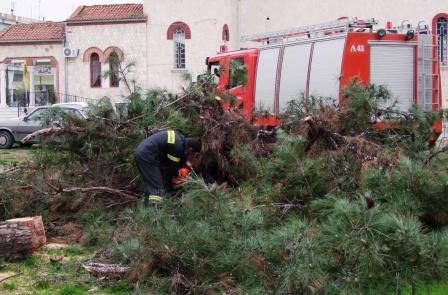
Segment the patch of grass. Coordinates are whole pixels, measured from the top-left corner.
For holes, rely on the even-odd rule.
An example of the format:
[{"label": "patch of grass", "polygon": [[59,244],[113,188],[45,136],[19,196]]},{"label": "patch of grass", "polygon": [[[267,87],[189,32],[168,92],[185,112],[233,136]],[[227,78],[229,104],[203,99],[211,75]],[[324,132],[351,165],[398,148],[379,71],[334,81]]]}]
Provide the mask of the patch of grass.
[{"label": "patch of grass", "polygon": [[108,294],[120,295],[124,295],[132,293],[133,288],[129,285],[121,282],[103,289],[104,292]]},{"label": "patch of grass", "polygon": [[37,264],[37,258],[34,256],[30,257],[29,257],[24,260],[23,260],[19,263],[25,268],[34,268]]},{"label": "patch of grass", "polygon": [[419,294],[423,294],[440,295],[444,295],[448,294],[448,282],[446,283],[440,283],[432,285],[428,288],[427,292],[422,292]]},{"label": "patch of grass", "polygon": [[[76,295],[87,294],[89,289],[96,289],[101,290],[97,283],[95,278],[93,277],[80,266],[82,262],[86,260],[91,252],[89,252],[79,245],[74,245],[66,248],[54,250],[50,250],[43,248],[27,259],[13,263],[6,263],[5,271],[15,272],[17,275],[6,282],[15,286],[15,290],[6,290],[0,284],[0,294],[17,295],[27,294],[38,295],[54,295],[65,294]],[[51,258],[63,257],[61,260],[54,262]],[[94,292],[91,294],[110,294],[106,292]]]},{"label": "patch of grass", "polygon": [[56,294],[59,295],[82,295],[87,293],[87,289],[84,287],[71,284],[63,284],[59,289]]},{"label": "patch of grass", "polygon": [[41,290],[45,290],[50,288],[50,285],[49,281],[45,280],[40,280],[42,281],[38,281],[34,286],[35,289]]},{"label": "patch of grass", "polygon": [[[418,289],[416,294],[419,295],[444,295],[448,294],[448,282],[436,282],[434,283],[429,283],[426,285]],[[411,295],[412,291],[410,287],[403,291],[403,295]]]},{"label": "patch of grass", "polygon": [[47,250],[47,254],[51,255],[52,256],[63,256],[69,258],[75,257],[73,258],[75,258],[79,256],[83,256],[89,253],[83,248],[79,245],[78,244],[74,244],[72,245],[68,245],[67,247],[59,249],[55,249]]},{"label": "patch of grass", "polygon": [[70,245],[62,250],[64,250],[64,255],[67,256],[71,257],[72,256],[77,256],[85,254],[85,251],[80,245],[76,244],[72,244],[74,245]]},{"label": "patch of grass", "polygon": [[13,147],[15,148],[13,148],[9,150],[2,150],[0,153],[0,171],[7,167],[9,167],[15,165],[20,164],[28,160],[33,150],[33,148],[32,148]]},{"label": "patch of grass", "polygon": [[1,284],[0,285],[0,289],[5,290],[12,291],[16,289],[18,287],[13,283],[5,282]]}]

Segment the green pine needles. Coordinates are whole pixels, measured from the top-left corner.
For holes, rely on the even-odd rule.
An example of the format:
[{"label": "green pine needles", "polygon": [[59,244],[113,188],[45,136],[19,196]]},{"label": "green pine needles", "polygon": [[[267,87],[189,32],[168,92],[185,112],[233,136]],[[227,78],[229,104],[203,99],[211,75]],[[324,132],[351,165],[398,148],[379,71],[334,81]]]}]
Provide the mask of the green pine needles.
[{"label": "green pine needles", "polygon": [[[141,293],[158,294],[418,294],[428,283],[446,281],[448,273],[448,157],[432,143],[434,114],[424,113],[415,108],[404,114],[397,112],[386,88],[374,86],[364,86],[355,81],[344,93],[345,105],[336,109],[328,99],[313,97],[292,101],[283,117],[283,125],[276,132],[256,130],[235,111],[224,112],[213,91],[212,77],[206,75],[185,89],[185,95],[173,95],[163,90],[153,90],[144,95],[134,91],[126,104],[116,107],[105,98],[93,110],[93,116],[87,121],[65,120],[64,144],[46,145],[37,153],[31,171],[10,175],[24,182],[18,184],[0,177],[5,217],[23,212],[41,213],[50,218],[74,221],[84,226],[84,242],[86,246],[103,249],[107,260],[133,268],[127,280]],[[132,157],[136,145],[149,134],[162,128],[175,128],[190,136],[202,136],[204,154],[194,174],[157,208],[147,207],[132,198],[141,196],[140,181]],[[109,192],[69,190],[65,187],[107,186],[128,194],[129,200]],[[387,130],[377,130],[372,123],[374,116],[399,122]],[[243,85],[244,75],[240,65],[235,64],[231,70]]]}]

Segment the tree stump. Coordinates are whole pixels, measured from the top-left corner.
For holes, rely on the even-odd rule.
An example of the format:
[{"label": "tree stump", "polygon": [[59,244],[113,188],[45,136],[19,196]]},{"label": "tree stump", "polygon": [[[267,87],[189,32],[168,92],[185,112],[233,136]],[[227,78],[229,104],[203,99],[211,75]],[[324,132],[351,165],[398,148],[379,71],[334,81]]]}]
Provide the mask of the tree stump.
[{"label": "tree stump", "polygon": [[11,219],[6,221],[6,224],[15,224],[29,228],[31,233],[32,243],[32,249],[35,250],[45,245],[46,243],[46,238],[45,231],[43,223],[41,216],[36,216],[34,217],[30,217]]},{"label": "tree stump", "polygon": [[1,257],[8,261],[14,261],[12,260],[22,259],[32,254],[33,250],[32,237],[31,231],[29,227],[19,225],[15,224],[5,224],[0,226],[0,257]]}]

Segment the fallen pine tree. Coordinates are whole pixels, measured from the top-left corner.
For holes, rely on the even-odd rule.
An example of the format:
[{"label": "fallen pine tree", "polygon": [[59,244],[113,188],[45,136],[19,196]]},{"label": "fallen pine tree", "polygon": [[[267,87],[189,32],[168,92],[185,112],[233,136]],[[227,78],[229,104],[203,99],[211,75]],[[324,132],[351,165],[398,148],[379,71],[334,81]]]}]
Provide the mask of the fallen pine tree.
[{"label": "fallen pine tree", "polygon": [[[148,293],[203,294],[359,294],[416,291],[428,282],[446,279],[448,272],[448,238],[444,227],[448,222],[446,196],[448,192],[447,156],[426,144],[430,122],[419,122],[419,128],[377,132],[370,125],[371,115],[378,112],[375,101],[383,98],[384,93],[354,85],[349,92],[355,103],[340,109],[323,104],[318,100],[298,100],[287,112],[279,130],[257,130],[234,109],[225,113],[212,89],[189,88],[184,96],[175,96],[163,91],[150,91],[145,98],[134,92],[125,111],[119,115],[106,99],[94,108],[92,117],[88,122],[68,117],[58,134],[66,141],[60,145],[46,145],[34,155],[35,159],[31,165],[8,173],[1,181],[5,189],[0,194],[8,211],[3,214],[16,215],[40,208],[48,218],[75,221],[84,226],[84,244],[104,248],[101,266],[123,266],[129,281],[145,285]],[[151,133],[164,128],[175,128],[190,136],[202,136],[203,152],[196,164],[196,174],[159,208],[146,208],[137,201],[141,193],[140,180],[133,161],[133,152],[137,144]],[[405,118],[404,126],[416,126],[415,121],[426,117],[417,113]],[[372,106],[363,113],[356,106]]]}]

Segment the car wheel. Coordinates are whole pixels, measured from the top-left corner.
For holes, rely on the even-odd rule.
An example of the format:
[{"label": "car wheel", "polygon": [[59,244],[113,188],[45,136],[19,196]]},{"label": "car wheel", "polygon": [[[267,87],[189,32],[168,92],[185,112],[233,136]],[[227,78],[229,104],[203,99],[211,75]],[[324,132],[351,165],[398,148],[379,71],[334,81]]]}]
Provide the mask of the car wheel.
[{"label": "car wheel", "polygon": [[14,139],[11,133],[7,131],[0,131],[0,149],[7,149],[11,148],[14,143]]}]

